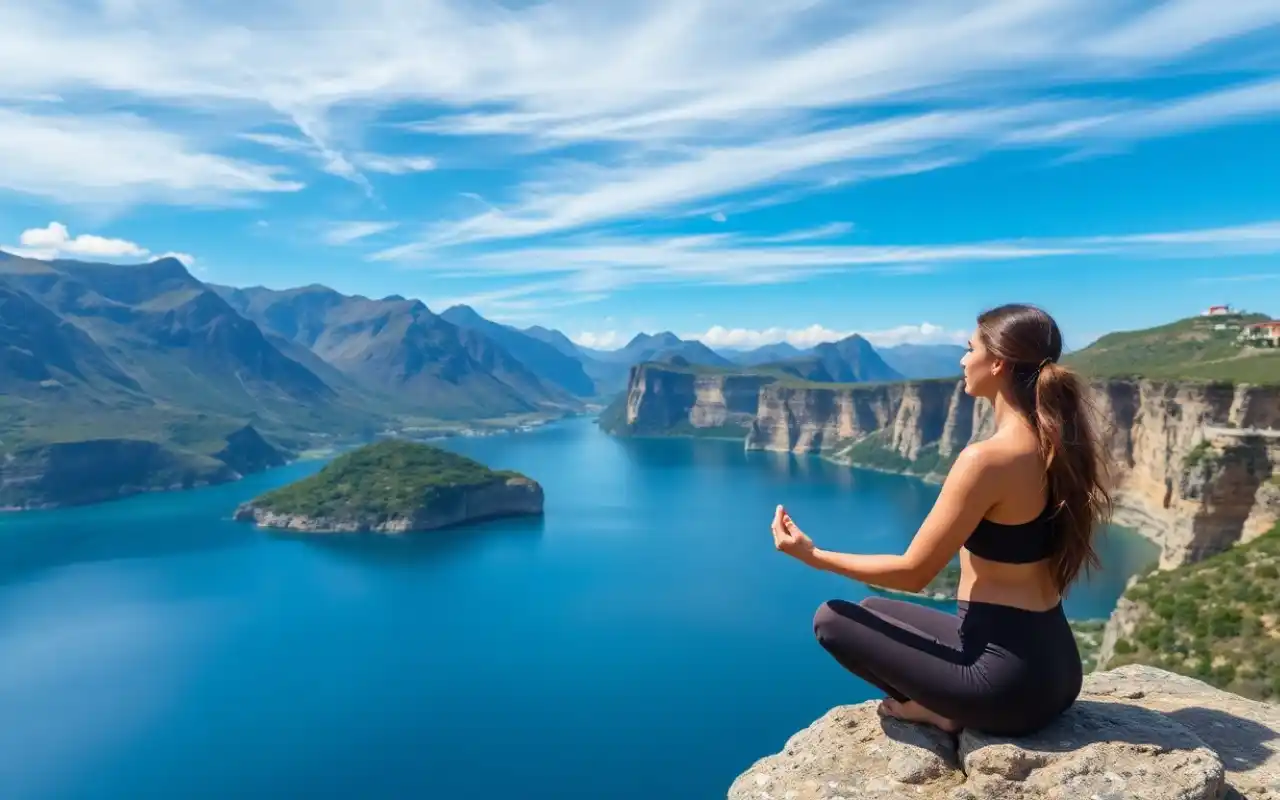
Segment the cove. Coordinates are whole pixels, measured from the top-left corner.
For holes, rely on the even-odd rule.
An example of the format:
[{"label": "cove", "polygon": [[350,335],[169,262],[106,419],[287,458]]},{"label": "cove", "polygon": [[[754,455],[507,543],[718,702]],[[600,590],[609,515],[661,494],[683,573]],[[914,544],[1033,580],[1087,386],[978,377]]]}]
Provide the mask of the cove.
[{"label": "cove", "polygon": [[[298,537],[263,532],[229,519],[237,503],[320,469],[322,461],[300,462],[221,487],[136,497],[93,507],[0,516],[0,797],[15,798],[238,797],[626,799],[723,797],[734,776],[834,705],[873,697],[871,688],[841,670],[812,639],[811,616],[822,600],[865,597],[866,587],[807,568],[774,551],[768,525],[779,501],[821,546],[870,552],[901,550],[926,515],[938,489],[911,478],[853,469],[814,458],[744,451],[740,442],[614,439],[583,417],[521,433],[439,442],[496,468],[517,469],[544,484],[546,516],[406,537]],[[1155,546],[1118,528],[1100,543],[1104,570],[1076,588],[1065,603],[1072,618],[1109,614],[1128,577],[1156,560]]]}]

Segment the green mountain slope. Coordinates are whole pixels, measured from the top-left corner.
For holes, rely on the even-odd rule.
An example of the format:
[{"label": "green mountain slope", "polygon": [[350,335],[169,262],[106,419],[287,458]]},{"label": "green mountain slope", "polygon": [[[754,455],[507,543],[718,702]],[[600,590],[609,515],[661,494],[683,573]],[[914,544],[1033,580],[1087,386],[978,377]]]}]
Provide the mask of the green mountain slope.
[{"label": "green mountain slope", "polygon": [[1105,335],[1088,347],[1063,357],[1064,363],[1091,377],[1171,379],[1275,384],[1280,383],[1280,350],[1243,347],[1237,340],[1241,325],[1267,320],[1267,315],[1252,313],[1228,317],[1194,317],[1143,330],[1117,332]]},{"label": "green mountain slope", "polygon": [[344,295],[326,287],[315,285],[290,289],[214,287],[231,305],[271,335],[301,346],[358,385],[366,402],[389,411],[452,420],[580,409],[580,402],[561,387],[543,381],[502,346],[478,331],[459,327],[430,312],[422,302],[395,297],[378,300]]},{"label": "green mountain slope", "polygon": [[1263,536],[1192,565],[1147,574],[1125,592],[1125,599],[1136,604],[1136,621],[1131,635],[1117,640],[1114,656],[1106,662],[1107,669],[1129,663],[1146,663],[1204,680],[1218,687],[1255,699],[1280,700],[1280,614],[1277,610],[1277,599],[1280,595],[1280,526]]},{"label": "green mountain slope", "polygon": [[779,370],[802,380],[820,383],[832,383],[889,381],[902,380],[903,376],[887,364],[880,356],[870,342],[860,335],[855,334],[833,343],[823,343],[816,346],[807,355],[759,366]]},{"label": "green mountain slope", "polygon": [[542,381],[559,387],[577,397],[590,397],[596,393],[596,385],[584,370],[581,358],[565,354],[554,345],[509,326],[487,320],[468,306],[458,305],[445,310],[440,317],[461,328],[478,332],[500,345]]}]

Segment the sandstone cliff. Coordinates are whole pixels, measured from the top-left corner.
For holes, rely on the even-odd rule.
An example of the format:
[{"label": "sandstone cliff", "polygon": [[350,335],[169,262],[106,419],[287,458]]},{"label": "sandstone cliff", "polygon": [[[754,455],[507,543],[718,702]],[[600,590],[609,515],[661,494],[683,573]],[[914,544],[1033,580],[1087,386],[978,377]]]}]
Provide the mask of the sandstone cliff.
[{"label": "sandstone cliff", "polygon": [[125,497],[145,492],[184,489],[236,480],[247,474],[283,464],[286,460],[285,454],[264,439],[253,427],[247,426],[229,434],[213,455],[189,451],[143,439],[109,438],[42,445],[18,450],[0,457],[0,508],[31,509],[87,504]]},{"label": "sandstone cliff", "polygon": [[[1117,523],[1135,528],[1162,546],[1160,565],[1165,568],[1195,561],[1263,533],[1280,518],[1280,420],[1280,388],[1137,380],[1108,380],[1090,384],[1100,426],[1116,469]],[[970,442],[988,436],[994,428],[990,405],[967,396],[960,381],[938,380],[869,384],[799,384],[766,376],[684,371],[648,364],[633,368],[624,408],[615,409],[606,426],[614,432],[641,435],[726,433],[741,427],[746,448],[819,454],[841,462],[941,480],[957,453]]]},{"label": "sandstone cliff", "polygon": [[760,759],[734,781],[728,791],[729,800],[941,799],[954,800],[1063,800],[1083,798],[1198,800],[1280,800],[1280,708],[1231,695],[1195,680],[1150,667],[1132,666],[1086,676],[1083,693],[1073,708],[1040,733],[1014,740],[964,730],[956,738],[926,726],[878,717],[875,701],[835,708],[787,740],[780,753]]},{"label": "sandstone cliff", "polygon": [[526,477],[512,477],[483,484],[462,487],[459,491],[450,493],[445,500],[423,504],[407,513],[384,516],[373,516],[356,512],[326,516],[316,516],[271,510],[250,502],[237,507],[234,517],[240,521],[251,521],[261,527],[314,533],[351,532],[371,532],[393,534],[431,530],[501,517],[539,515],[543,513],[544,491],[538,483]]},{"label": "sandstone cliff", "polygon": [[760,388],[776,379],[769,376],[725,374],[704,374],[684,369],[643,364],[631,367],[628,387],[624,399],[621,423],[612,432],[636,435],[741,435],[756,416]]}]

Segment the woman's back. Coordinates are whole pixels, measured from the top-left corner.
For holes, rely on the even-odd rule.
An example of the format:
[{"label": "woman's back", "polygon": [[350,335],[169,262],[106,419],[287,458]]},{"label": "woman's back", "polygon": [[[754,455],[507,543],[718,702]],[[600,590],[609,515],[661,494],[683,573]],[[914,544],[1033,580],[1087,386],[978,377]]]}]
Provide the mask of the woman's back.
[{"label": "woman's back", "polygon": [[1047,560],[1047,552],[1053,540],[1044,464],[1035,435],[1030,429],[1011,428],[973,446],[984,449],[984,460],[995,473],[1002,490],[1000,497],[988,511],[970,543],[976,553],[965,547],[960,550],[961,576],[957,592],[958,600],[994,603],[1038,611],[1051,609],[1060,601]]}]

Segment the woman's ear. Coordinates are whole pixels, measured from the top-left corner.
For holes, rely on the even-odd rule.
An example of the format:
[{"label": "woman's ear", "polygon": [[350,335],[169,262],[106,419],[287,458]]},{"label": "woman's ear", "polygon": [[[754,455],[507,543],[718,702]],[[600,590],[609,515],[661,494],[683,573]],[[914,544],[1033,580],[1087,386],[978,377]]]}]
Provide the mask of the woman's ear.
[{"label": "woman's ear", "polygon": [[997,359],[992,362],[991,371],[991,375],[998,375],[1002,374],[1005,368],[1005,362],[1001,360]]}]

